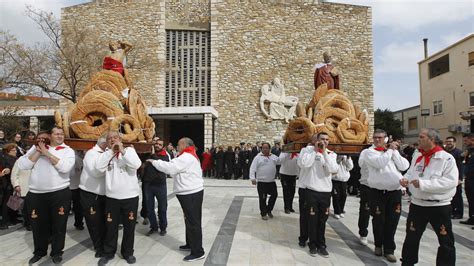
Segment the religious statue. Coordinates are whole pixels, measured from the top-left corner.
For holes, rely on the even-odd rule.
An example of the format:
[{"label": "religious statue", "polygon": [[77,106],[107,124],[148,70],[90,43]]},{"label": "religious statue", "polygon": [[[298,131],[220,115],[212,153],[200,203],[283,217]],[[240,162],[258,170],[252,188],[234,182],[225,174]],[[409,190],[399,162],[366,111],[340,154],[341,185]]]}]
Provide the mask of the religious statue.
[{"label": "religious statue", "polygon": [[[298,98],[293,96],[285,96],[285,89],[279,78],[274,78],[272,84],[263,85],[261,89],[260,106],[261,110],[268,120],[275,119],[283,119],[286,123],[295,116],[295,112],[298,101]],[[266,110],[265,103],[269,103],[268,111]]]},{"label": "religious statue", "polygon": [[339,76],[337,68],[331,63],[331,57],[329,53],[325,52],[324,51],[323,56],[324,62],[315,65],[314,70],[315,68],[314,77],[314,88],[316,89],[322,84],[326,83],[329,90],[330,89],[339,89]]},{"label": "religious statue", "polygon": [[118,72],[124,76],[124,70],[126,63],[126,56],[133,48],[133,46],[127,42],[123,41],[118,41],[114,42],[109,43],[110,54],[104,58],[103,69],[112,70]]}]

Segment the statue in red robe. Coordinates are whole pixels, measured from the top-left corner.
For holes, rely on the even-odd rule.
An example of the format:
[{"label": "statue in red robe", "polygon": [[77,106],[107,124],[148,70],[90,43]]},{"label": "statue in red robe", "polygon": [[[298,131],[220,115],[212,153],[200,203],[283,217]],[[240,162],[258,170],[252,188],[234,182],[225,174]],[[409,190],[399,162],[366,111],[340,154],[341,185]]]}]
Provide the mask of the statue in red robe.
[{"label": "statue in red robe", "polygon": [[339,77],[337,69],[332,65],[331,60],[331,56],[326,52],[323,53],[324,62],[315,65],[314,80],[314,86],[316,90],[321,84],[327,83],[328,89],[339,89]]}]

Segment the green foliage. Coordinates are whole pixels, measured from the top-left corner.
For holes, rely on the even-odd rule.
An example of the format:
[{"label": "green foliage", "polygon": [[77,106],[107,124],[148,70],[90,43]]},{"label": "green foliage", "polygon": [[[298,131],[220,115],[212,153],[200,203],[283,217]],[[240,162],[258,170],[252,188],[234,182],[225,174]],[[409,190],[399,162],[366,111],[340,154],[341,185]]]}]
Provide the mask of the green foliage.
[{"label": "green foliage", "polygon": [[377,109],[376,111],[375,109],[374,117],[375,129],[382,129],[386,131],[388,135],[392,135],[392,137],[394,140],[398,139],[402,139],[404,136],[402,128],[402,121],[395,119],[394,116],[393,112],[388,109],[382,110],[381,109]]},{"label": "green foliage", "polygon": [[29,130],[27,126],[29,122],[28,118],[20,116],[21,114],[17,107],[11,107],[3,110],[0,114],[0,127],[5,133],[5,140],[10,141],[16,133],[21,133]]}]

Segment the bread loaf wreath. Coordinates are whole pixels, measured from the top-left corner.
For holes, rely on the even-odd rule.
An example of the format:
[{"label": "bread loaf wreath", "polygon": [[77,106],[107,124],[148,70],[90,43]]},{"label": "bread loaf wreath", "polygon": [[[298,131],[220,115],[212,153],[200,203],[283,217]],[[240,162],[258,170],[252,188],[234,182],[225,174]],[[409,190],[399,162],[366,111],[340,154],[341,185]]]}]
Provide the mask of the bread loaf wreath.
[{"label": "bread loaf wreath", "polygon": [[141,133],[141,128],[139,124],[138,119],[128,114],[122,114],[117,117],[112,121],[110,125],[110,129],[113,130],[120,131],[121,129],[121,125],[123,126],[127,124],[129,125],[132,130],[131,132],[125,132],[122,137],[122,140],[128,142],[132,142],[136,141]]}]

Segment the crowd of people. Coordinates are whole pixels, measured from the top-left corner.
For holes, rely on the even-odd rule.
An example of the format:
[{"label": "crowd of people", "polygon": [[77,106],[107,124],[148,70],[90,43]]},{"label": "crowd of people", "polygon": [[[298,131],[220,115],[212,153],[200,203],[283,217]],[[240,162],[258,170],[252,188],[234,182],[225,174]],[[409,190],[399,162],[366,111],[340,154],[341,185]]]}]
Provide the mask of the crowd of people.
[{"label": "crowd of people", "polygon": [[[361,245],[368,245],[369,221],[371,216],[374,241],[374,255],[385,257],[390,262],[396,262],[394,237],[398,226],[402,207],[402,194],[410,198],[405,240],[402,249],[402,265],[417,264],[419,244],[427,223],[431,224],[439,240],[437,265],[454,265],[456,256],[451,220],[464,218],[462,190],[463,183],[469,205],[468,219],[461,224],[474,225],[474,158],[474,134],[466,134],[463,138],[465,152],[456,147],[456,138],[449,137],[442,141],[438,132],[432,129],[422,129],[419,135],[418,145],[409,145],[402,148],[400,141],[391,141],[384,130],[376,129],[373,135],[372,145],[353,158],[328,150],[329,138],[324,132],[314,135],[310,143],[299,152],[282,152],[279,143],[258,142],[254,145],[242,142],[235,148],[214,145],[199,155],[193,141],[188,138],[180,139],[176,148],[169,142],[167,146],[159,137],[153,138],[153,153],[139,155],[132,146],[125,147],[118,131],[110,131],[99,139],[94,147],[86,152],[74,150],[64,143],[64,131],[55,126],[51,131],[38,134],[29,131],[25,136],[29,141],[22,141],[22,134],[14,134],[10,142],[5,140],[5,132],[0,129],[0,164],[2,216],[0,230],[22,221],[27,230],[33,231],[34,251],[29,263],[34,263],[47,255],[48,245],[52,247],[50,255],[54,263],[61,263],[64,246],[67,221],[70,213],[74,213],[74,227],[83,231],[85,222],[100,265],[106,265],[117,253],[118,229],[124,227],[120,253],[128,264],[135,263],[134,244],[137,215],[141,215],[150,227],[147,237],[159,232],[161,236],[167,235],[167,177],[173,178],[173,189],[182,208],[185,219],[186,243],[178,248],[189,252],[184,261],[195,261],[205,257],[202,241],[202,205],[204,194],[203,177],[230,179],[248,179],[257,189],[261,219],[267,221],[274,218],[273,210],[278,196],[276,179],[280,179],[283,193],[284,213],[294,213],[293,202],[297,187],[300,232],[297,241],[301,248],[308,246],[310,255],[328,257],[325,235],[327,218],[332,214],[335,219],[344,219],[349,180],[357,177],[356,189],[360,198],[358,225]],[[7,206],[11,195],[17,195],[25,201],[22,208],[15,211]],[[138,213],[140,189],[142,194],[142,210]],[[158,204],[158,213],[155,212],[155,198]]]}]

